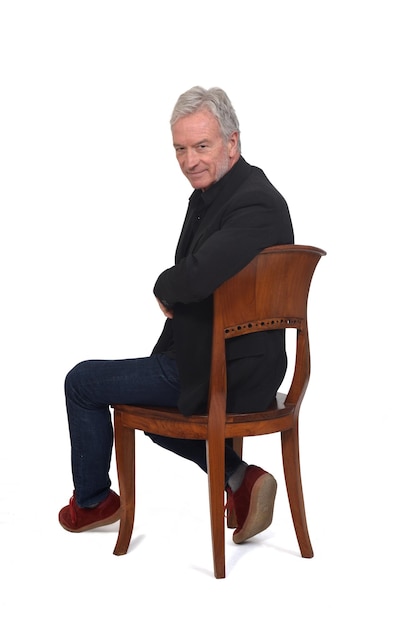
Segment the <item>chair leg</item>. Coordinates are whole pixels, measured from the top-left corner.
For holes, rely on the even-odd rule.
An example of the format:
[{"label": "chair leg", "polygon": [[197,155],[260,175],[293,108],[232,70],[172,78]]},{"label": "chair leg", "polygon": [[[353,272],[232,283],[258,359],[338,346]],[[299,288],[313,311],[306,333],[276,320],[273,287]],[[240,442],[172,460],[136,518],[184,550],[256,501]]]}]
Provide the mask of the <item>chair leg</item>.
[{"label": "chair leg", "polygon": [[232,502],[230,497],[229,499],[229,494],[227,494],[226,511],[227,526],[229,529],[233,529],[237,528],[238,524],[237,523],[237,519],[235,510],[233,506],[233,500]]},{"label": "chair leg", "polygon": [[299,546],[302,557],[307,558],[313,557],[313,551],[309,536],[305,511],[303,492],[302,487],[299,454],[299,446],[298,427],[296,424],[292,429],[281,433],[281,439],[284,471],[287,490],[293,522]]},{"label": "chair leg", "polygon": [[214,571],[215,578],[225,578],[225,535],[224,512],[224,477],[225,473],[224,468],[225,464],[224,459],[224,439],[220,442],[207,444],[208,475],[210,508],[210,513]]},{"label": "chair leg", "polygon": [[[229,497],[227,497],[227,527],[231,529],[237,528],[237,521],[236,514],[235,510],[233,506],[229,506]],[[235,452],[237,453],[240,458],[242,458],[243,446],[243,437],[235,437],[227,440],[227,444],[232,447]]]},{"label": "chair leg", "polygon": [[115,446],[121,505],[121,515],[118,538],[114,551],[114,555],[123,555],[127,552],[130,542],[134,524],[135,506],[135,430],[131,428],[127,428],[122,425],[122,418],[120,413],[115,411],[114,421],[115,435]]}]

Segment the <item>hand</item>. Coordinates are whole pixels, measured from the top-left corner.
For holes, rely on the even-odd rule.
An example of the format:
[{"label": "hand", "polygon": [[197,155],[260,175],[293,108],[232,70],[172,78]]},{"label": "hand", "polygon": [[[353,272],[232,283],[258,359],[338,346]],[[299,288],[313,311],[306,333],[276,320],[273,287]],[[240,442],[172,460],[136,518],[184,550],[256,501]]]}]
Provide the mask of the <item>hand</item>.
[{"label": "hand", "polygon": [[168,309],[158,298],[156,298],[159,306],[162,311],[167,318],[172,319],[173,317],[173,311],[172,309]]}]

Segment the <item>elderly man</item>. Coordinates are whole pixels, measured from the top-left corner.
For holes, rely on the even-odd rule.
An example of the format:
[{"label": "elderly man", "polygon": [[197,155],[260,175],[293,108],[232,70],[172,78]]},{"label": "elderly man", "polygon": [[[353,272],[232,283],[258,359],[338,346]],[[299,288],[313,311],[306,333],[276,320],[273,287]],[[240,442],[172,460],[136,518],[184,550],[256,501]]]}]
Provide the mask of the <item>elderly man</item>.
[{"label": "elderly man", "polygon": [[[85,361],[73,368],[66,377],[65,386],[71,445],[71,455],[74,491],[69,504],[59,512],[59,522],[67,531],[80,532],[119,520],[120,497],[110,489],[109,471],[113,441],[110,405],[119,403],[176,406],[185,416],[206,410],[209,378],[212,326],[212,296],[217,287],[240,270],[263,249],[272,245],[293,243],[293,231],[287,203],[259,168],[249,165],[241,155],[239,122],[229,98],[222,89],[194,87],[180,96],[173,110],[171,125],[174,149],[181,169],[193,188],[175,256],[175,264],[159,275],[153,291],[167,321],[150,357],[111,361]],[[284,377],[287,365],[284,330],[275,330],[231,339],[227,345],[228,412],[248,412],[267,409]],[[248,465],[227,445],[225,455],[226,465],[225,488],[232,493],[238,524],[233,535],[234,542],[240,543],[262,531],[271,524],[276,488],[274,476],[255,465]],[[196,463],[206,472],[206,449],[204,441],[173,439],[147,433],[155,443]]]}]

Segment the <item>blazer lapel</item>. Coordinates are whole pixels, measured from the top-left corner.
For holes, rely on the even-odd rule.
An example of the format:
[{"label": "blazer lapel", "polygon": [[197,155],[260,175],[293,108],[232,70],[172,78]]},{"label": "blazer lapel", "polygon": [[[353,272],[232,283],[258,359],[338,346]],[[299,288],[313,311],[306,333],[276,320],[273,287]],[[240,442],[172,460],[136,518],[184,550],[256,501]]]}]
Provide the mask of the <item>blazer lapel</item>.
[{"label": "blazer lapel", "polygon": [[190,197],[187,211],[180,236],[178,242],[175,255],[175,261],[177,262],[188,254],[193,237],[195,214],[195,210],[201,199],[201,191],[196,189]]}]

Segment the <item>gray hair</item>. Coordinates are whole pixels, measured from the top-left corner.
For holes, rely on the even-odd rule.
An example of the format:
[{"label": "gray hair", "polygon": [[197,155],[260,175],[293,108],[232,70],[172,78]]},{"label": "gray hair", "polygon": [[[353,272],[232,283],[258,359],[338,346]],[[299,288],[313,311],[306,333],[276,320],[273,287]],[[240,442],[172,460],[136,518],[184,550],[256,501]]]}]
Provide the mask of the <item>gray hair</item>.
[{"label": "gray hair", "polygon": [[220,88],[214,87],[207,90],[199,86],[195,86],[182,94],[178,99],[172,113],[170,124],[172,129],[173,125],[181,118],[203,109],[210,111],[215,117],[219,124],[221,133],[226,143],[233,132],[238,132],[238,150],[241,151],[239,122],[230,100],[225,91]]}]

